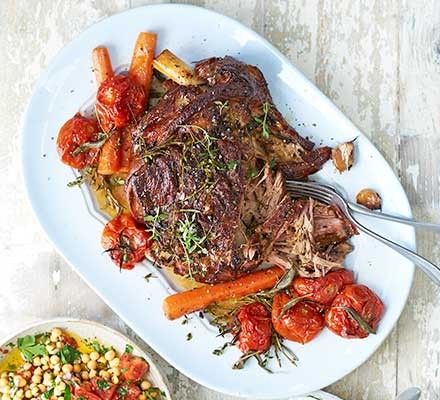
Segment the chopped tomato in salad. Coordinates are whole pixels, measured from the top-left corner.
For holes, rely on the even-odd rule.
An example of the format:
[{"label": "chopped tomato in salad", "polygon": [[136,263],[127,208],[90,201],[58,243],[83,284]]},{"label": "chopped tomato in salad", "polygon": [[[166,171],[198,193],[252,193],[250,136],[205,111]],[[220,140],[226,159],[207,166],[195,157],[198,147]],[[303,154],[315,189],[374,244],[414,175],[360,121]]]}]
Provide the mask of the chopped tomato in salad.
[{"label": "chopped tomato in salad", "polygon": [[123,269],[132,269],[136,263],[142,261],[145,257],[145,253],[151,244],[149,235],[146,231],[139,227],[134,219],[131,215],[123,214],[114,218],[106,224],[102,233],[101,244],[105,251],[108,252],[114,263]]},{"label": "chopped tomato in salad", "polygon": [[122,373],[123,378],[128,381],[137,381],[149,371],[149,365],[142,359],[129,353],[124,353],[120,361],[120,365]]}]

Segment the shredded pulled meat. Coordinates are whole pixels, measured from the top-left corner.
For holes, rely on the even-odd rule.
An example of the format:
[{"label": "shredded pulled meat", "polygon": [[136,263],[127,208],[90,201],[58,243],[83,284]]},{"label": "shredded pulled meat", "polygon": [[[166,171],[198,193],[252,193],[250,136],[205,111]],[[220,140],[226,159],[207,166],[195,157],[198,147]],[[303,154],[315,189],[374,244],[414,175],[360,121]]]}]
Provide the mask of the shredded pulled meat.
[{"label": "shredded pulled meat", "polygon": [[235,279],[256,269],[266,262],[279,264],[287,268],[296,267],[303,276],[317,276],[342,266],[343,254],[349,251],[347,246],[338,248],[356,231],[334,207],[322,205],[311,200],[292,200],[285,190],[285,179],[304,179],[318,171],[330,157],[330,147],[314,148],[314,143],[303,137],[289,125],[274,105],[262,73],[255,67],[240,62],[230,57],[203,60],[195,66],[195,75],[204,83],[196,86],[165,85],[167,90],[154,107],[138,120],[132,131],[135,157],[126,180],[126,192],[131,212],[138,223],[145,224],[154,241],[149,256],[160,265],[172,267],[175,273],[206,283],[224,282]]}]

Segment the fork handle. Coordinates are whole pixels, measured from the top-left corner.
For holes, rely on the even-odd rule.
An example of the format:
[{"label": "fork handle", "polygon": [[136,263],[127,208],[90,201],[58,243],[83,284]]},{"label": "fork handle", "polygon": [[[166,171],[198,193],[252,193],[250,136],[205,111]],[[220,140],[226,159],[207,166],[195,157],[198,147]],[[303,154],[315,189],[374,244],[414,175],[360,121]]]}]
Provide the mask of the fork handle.
[{"label": "fork handle", "polygon": [[363,225],[359,222],[352,216],[353,220],[356,224],[359,230],[371,236],[377,240],[393,249],[397,252],[405,257],[421,268],[430,279],[435,283],[440,286],[440,267],[434,264],[425,258],[410,250],[384,237],[369,229]]},{"label": "fork handle", "polygon": [[399,217],[384,213],[380,212],[376,212],[368,209],[364,207],[358,205],[351,202],[347,202],[350,209],[358,213],[376,218],[395,222],[409,225],[413,226],[417,228],[422,228],[431,230],[440,233],[440,224],[436,224],[432,223],[416,221],[412,219],[404,217]]}]

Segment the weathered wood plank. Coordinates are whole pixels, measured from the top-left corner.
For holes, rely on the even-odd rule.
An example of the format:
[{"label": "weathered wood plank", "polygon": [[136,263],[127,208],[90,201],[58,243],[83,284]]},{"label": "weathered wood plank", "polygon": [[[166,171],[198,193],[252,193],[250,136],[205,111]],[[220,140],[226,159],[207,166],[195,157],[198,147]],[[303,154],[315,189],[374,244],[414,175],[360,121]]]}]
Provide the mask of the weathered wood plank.
[{"label": "weathered wood plank", "polygon": [[[402,180],[409,196],[416,217],[440,223],[440,168],[439,163],[440,137],[438,133],[440,126],[440,99],[439,94],[440,76],[440,3],[435,0],[428,0],[416,2],[402,0],[400,38],[401,36],[400,73],[401,96],[400,101],[400,117],[401,143],[400,148]],[[423,390],[423,398],[429,400],[439,399],[440,383],[438,378],[440,363],[440,295],[437,288],[418,270],[408,305],[399,323],[398,369],[397,382],[399,390],[412,386],[420,386]],[[440,249],[438,237],[428,232],[419,232],[418,237],[418,251],[440,265]]]}]

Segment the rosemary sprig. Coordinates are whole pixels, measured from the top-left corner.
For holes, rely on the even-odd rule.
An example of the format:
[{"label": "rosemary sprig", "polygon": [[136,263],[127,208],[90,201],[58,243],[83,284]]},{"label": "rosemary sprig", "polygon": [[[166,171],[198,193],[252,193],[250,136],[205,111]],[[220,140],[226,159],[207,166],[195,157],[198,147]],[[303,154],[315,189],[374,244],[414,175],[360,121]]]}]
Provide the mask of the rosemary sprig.
[{"label": "rosemary sprig", "polygon": [[263,118],[259,117],[254,117],[254,120],[261,125],[262,129],[261,136],[264,138],[269,138],[270,134],[270,132],[268,124],[268,114],[271,107],[271,104],[268,102],[264,102],[262,106],[263,116]]},{"label": "rosemary sprig", "polygon": [[131,254],[133,254],[133,250],[131,247],[130,238],[124,234],[125,229],[123,229],[119,234],[118,239],[118,243],[112,248],[105,250],[104,253],[112,253],[116,251],[121,252],[120,256],[119,265],[120,271],[122,271],[122,265],[129,262],[131,258]]},{"label": "rosemary sprig", "polygon": [[108,139],[110,135],[112,134],[108,133],[101,132],[96,134],[97,140],[93,142],[86,142],[80,145],[73,150],[72,153],[73,156],[76,156],[90,149],[97,149],[101,148]]},{"label": "rosemary sprig", "polygon": [[347,312],[347,313],[353,320],[359,324],[362,329],[371,334],[377,334],[376,330],[371,327],[353,308],[344,306],[334,306],[331,308],[341,309]]}]

